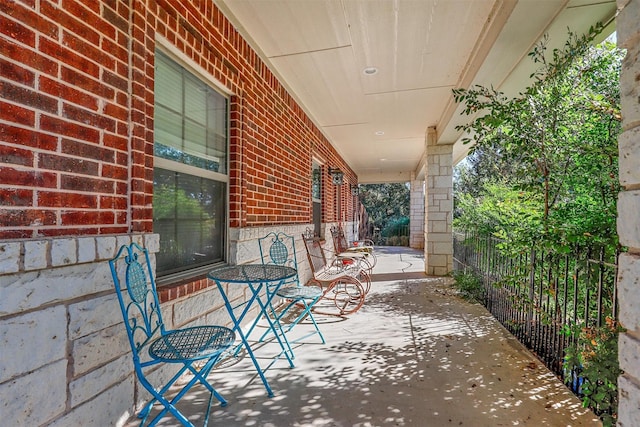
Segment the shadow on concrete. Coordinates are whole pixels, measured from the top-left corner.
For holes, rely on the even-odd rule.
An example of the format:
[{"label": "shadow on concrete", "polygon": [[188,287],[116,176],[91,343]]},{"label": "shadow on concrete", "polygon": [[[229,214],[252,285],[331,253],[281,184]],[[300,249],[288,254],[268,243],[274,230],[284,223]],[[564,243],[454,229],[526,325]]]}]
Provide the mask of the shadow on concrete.
[{"label": "shadow on concrete", "polygon": [[[212,373],[212,382],[229,402],[227,407],[213,407],[209,425],[282,427],[287,426],[547,426],[575,426],[600,425],[588,410],[583,409],[577,398],[482,307],[458,298],[448,279],[406,276],[402,272],[377,274],[364,308],[347,318],[318,317],[328,344],[321,345],[315,337],[294,347],[296,368],[290,369],[285,359],[277,360],[267,371],[266,375],[275,393],[270,399],[247,358],[229,366],[221,366]],[[202,388],[195,388],[182,402],[182,409],[196,425],[201,424],[208,397]],[[268,365],[276,352],[271,342],[256,350],[261,364]],[[293,329],[295,334],[304,334],[311,326],[304,324]],[[179,425],[174,419],[167,418],[158,425],[166,426]]]}]

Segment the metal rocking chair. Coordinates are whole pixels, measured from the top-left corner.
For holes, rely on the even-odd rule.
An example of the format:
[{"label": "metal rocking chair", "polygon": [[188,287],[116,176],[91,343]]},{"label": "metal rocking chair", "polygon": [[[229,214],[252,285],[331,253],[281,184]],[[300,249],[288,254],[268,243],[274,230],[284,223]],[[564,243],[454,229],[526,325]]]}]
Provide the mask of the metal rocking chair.
[{"label": "metal rocking chair", "polygon": [[[313,276],[312,282],[320,286],[323,291],[323,299],[336,307],[330,311],[323,311],[324,314],[343,316],[354,313],[361,308],[371,284],[368,274],[360,267],[359,263],[349,259],[334,257],[332,253],[327,254],[322,246],[319,238],[313,235],[313,231],[309,230],[302,235]],[[321,312],[318,308],[315,312]]]},{"label": "metal rocking chair", "polygon": [[344,230],[339,226],[332,226],[330,230],[331,232],[335,252],[337,256],[349,258],[350,257],[362,263],[370,275],[377,262],[377,259],[374,250],[374,245],[372,240],[366,239],[357,240],[352,242],[353,244],[349,245],[345,236]]},{"label": "metal rocking chair", "polygon": [[[300,306],[303,310],[292,319],[284,332],[289,332],[304,319],[308,317],[316,330],[289,342],[295,343],[317,333],[324,345],[325,339],[317,324],[312,312],[313,306],[323,295],[322,289],[317,286],[302,286],[297,273],[276,292],[276,296],[286,300],[284,307],[280,308],[277,314],[273,311],[274,317],[279,323],[293,306]],[[262,264],[272,264],[291,267],[298,270],[294,238],[282,232],[271,232],[258,240]],[[269,332],[268,330],[261,338],[262,341]]]},{"label": "metal rocking chair", "polygon": [[[142,385],[154,398],[138,413],[142,427],[147,419],[155,402],[159,402],[165,407],[150,421],[149,426],[153,426],[169,411],[183,426],[194,426],[174,405],[198,382],[208,389],[210,394],[204,425],[207,424],[213,396],[224,406],[228,402],[208,383],[207,376],[221,356],[234,342],[235,334],[231,329],[220,326],[198,326],[167,331],[163,322],[148,251],[135,243],[121,247],[114,258],[109,261],[113,280],[132,352],[134,366],[137,377]],[[182,365],[177,373],[167,382],[156,389],[145,374],[146,368],[163,363]],[[194,376],[170,401],[165,395],[186,370]],[[195,367],[193,362],[198,362],[199,366]]]}]

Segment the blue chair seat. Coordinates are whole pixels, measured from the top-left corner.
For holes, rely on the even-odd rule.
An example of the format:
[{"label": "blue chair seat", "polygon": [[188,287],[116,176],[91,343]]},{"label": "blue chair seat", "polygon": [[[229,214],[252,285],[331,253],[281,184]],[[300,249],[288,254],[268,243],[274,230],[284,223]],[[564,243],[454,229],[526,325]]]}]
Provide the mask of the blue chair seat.
[{"label": "blue chair seat", "polygon": [[152,358],[166,362],[189,361],[194,361],[211,357],[229,348],[234,341],[235,335],[233,331],[228,328],[219,326],[198,326],[196,327],[186,328],[172,331],[154,341],[149,348],[149,354]]}]

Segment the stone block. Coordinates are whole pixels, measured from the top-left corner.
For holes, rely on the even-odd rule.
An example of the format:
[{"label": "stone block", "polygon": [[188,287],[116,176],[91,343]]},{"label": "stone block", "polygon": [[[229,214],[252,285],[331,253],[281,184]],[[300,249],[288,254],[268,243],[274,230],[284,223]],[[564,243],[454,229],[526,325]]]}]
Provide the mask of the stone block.
[{"label": "stone block", "polygon": [[432,253],[427,255],[427,257],[426,261],[428,265],[430,268],[441,267],[445,267],[449,264],[449,260],[447,255],[438,254],[434,254]]},{"label": "stone block", "polygon": [[627,54],[623,60],[620,77],[620,91],[621,99],[620,99],[622,115],[622,123],[623,129],[630,129],[636,126],[640,125],[640,87],[637,83],[640,78],[640,43],[636,42],[630,44],[627,50]]},{"label": "stone block", "polygon": [[80,237],[77,242],[78,246],[78,263],[85,263],[92,262],[96,261],[96,243],[95,238],[91,237]]},{"label": "stone block", "polygon": [[52,267],[55,267],[71,265],[77,263],[77,240],[74,238],[63,238],[59,239],[55,239],[51,241],[51,263]]},{"label": "stone block", "polygon": [[617,229],[621,244],[625,246],[636,248],[640,248],[640,222],[638,219],[638,212],[640,212],[640,190],[634,191],[624,191],[619,193],[618,200],[618,214]]},{"label": "stone block", "polygon": [[228,233],[228,237],[230,241],[236,241],[240,239],[240,234],[243,229],[235,228],[229,228]]},{"label": "stone block", "polygon": [[640,27],[637,22],[640,22],[640,2],[637,0],[618,0],[617,5],[619,12],[616,18],[616,26],[617,40],[619,47],[627,49],[631,47],[633,42],[640,38]]},{"label": "stone block", "polygon": [[133,234],[128,236],[130,240],[130,242],[125,244],[135,243],[141,247],[145,247],[145,240],[143,235],[141,234]]},{"label": "stone block", "polygon": [[28,240],[24,242],[24,271],[30,271],[48,268],[48,263],[49,241],[43,240]]},{"label": "stone block", "polygon": [[0,274],[5,274],[18,272],[20,269],[20,264],[21,244],[18,242],[2,242],[0,245]]},{"label": "stone block", "polygon": [[[121,357],[101,367],[71,381],[69,385],[71,407],[75,407],[89,400],[124,381],[129,377],[135,377],[131,354],[127,353]],[[131,396],[131,402],[133,402],[133,396]]]},{"label": "stone block", "polygon": [[78,376],[84,373],[102,366],[126,354],[130,351],[129,341],[122,325],[116,325],[72,341],[73,376]]},{"label": "stone block", "polygon": [[[162,363],[145,370],[146,377],[153,386],[157,388],[162,385],[167,383],[178,371],[180,367],[176,364]],[[149,401],[151,397],[150,393],[143,387],[138,387],[136,399],[137,404]],[[177,382],[179,385],[183,379],[181,378]],[[187,374],[183,374],[184,377]]]},{"label": "stone block", "polygon": [[453,209],[453,200],[451,199],[447,199],[445,200],[441,200],[439,205],[441,213],[442,212],[451,212]]},{"label": "stone block", "polygon": [[[239,284],[222,284],[225,288],[225,292],[232,304],[236,304],[247,298],[247,290],[246,286]],[[218,304],[223,301],[222,297],[219,293],[213,296],[213,300]],[[215,289],[217,293],[217,285],[214,289]]]},{"label": "stone block", "polygon": [[434,178],[434,184],[436,188],[448,189],[452,189],[453,186],[452,175],[445,175],[443,176],[438,176]]},{"label": "stone block", "polygon": [[441,167],[450,167],[450,169],[453,165],[453,158],[450,152],[446,155],[444,155],[440,157],[440,162],[439,162]]},{"label": "stone block", "polygon": [[[116,238],[116,248],[119,248],[124,245],[130,245],[132,242],[132,235],[117,235]],[[141,240],[137,242],[141,245]]]},{"label": "stone block", "polygon": [[148,234],[144,235],[144,247],[146,247],[150,253],[155,253],[159,252],[160,244],[160,235],[156,233],[151,233],[153,234]]},{"label": "stone block", "polygon": [[0,383],[12,378],[54,363],[66,357],[66,338],[67,320],[66,311],[63,306],[55,306],[39,311],[30,313],[0,321],[0,348],[2,353],[0,367]]},{"label": "stone block", "polygon": [[620,255],[618,270],[618,279],[617,284],[618,290],[619,312],[619,318],[622,326],[631,331],[640,331],[640,312],[638,309],[640,306],[640,256],[626,253]]},{"label": "stone block", "polygon": [[451,156],[453,151],[453,144],[437,144],[435,145],[428,145],[427,152],[427,157],[436,156],[440,156],[445,155]]},{"label": "stone block", "polygon": [[[66,406],[67,360],[61,360],[19,377],[0,385],[0,400],[2,407],[2,419],[0,423],[4,426],[36,426],[47,425],[47,422],[64,413]],[[7,356],[3,354],[3,361]],[[89,425],[87,424],[73,424],[77,425]]]},{"label": "stone block", "polygon": [[217,305],[214,298],[219,298],[217,287],[215,288],[211,288],[199,293],[192,295],[185,299],[180,299],[173,304],[173,321],[175,324],[174,328],[177,327],[182,327],[190,323],[209,312],[213,309],[214,305]]},{"label": "stone block", "polygon": [[439,169],[438,174],[441,176],[452,176],[453,172],[453,168],[450,166],[445,166],[441,165]]},{"label": "stone block", "polygon": [[213,325],[225,326],[230,328],[232,327],[232,323],[228,313],[224,307],[216,309],[206,314],[204,318],[202,324]]},{"label": "stone block", "polygon": [[236,255],[237,259],[237,264],[243,264],[257,262],[261,262],[258,241],[256,240],[246,240],[238,242],[236,247],[237,251]]},{"label": "stone block", "polygon": [[632,337],[631,335],[625,333],[621,333],[619,337],[619,358],[620,368],[628,375],[640,379],[640,342]]},{"label": "stone block", "polygon": [[0,276],[0,288],[2,295],[0,299],[0,315],[15,313],[53,303],[66,301],[70,299],[81,297],[108,290],[113,288],[111,275],[108,263],[83,264],[6,276]]},{"label": "stone block", "polygon": [[453,246],[452,242],[440,242],[438,243],[434,243],[433,248],[433,252],[436,254],[442,254],[453,255]]},{"label": "stone block", "polygon": [[452,270],[451,267],[430,267],[427,272],[428,275],[437,276],[444,276],[448,274]]},{"label": "stone block", "polygon": [[69,305],[69,339],[74,340],[117,324],[121,325],[124,333],[123,320],[116,294],[114,293],[103,297],[95,298]]},{"label": "stone block", "polygon": [[620,182],[623,186],[627,186],[635,184],[640,184],[640,160],[640,126],[621,134],[618,139],[619,153],[619,176]]},{"label": "stone block", "polygon": [[427,236],[427,241],[431,243],[432,242],[445,242],[449,243],[452,242],[452,235],[449,233],[438,233],[432,232],[434,233],[428,233]]},{"label": "stone block", "polygon": [[123,426],[125,422],[133,412],[134,382],[135,378],[133,375],[122,382],[100,394],[91,400],[71,409],[65,416],[48,425],[48,427],[91,426]]},{"label": "stone block", "polygon": [[103,260],[110,259],[114,257],[116,253],[117,241],[116,237],[109,236],[107,237],[96,237],[96,244],[97,260]]},{"label": "stone block", "polygon": [[628,375],[623,375],[618,378],[619,398],[618,414],[617,427],[635,427],[640,426],[640,388]]},{"label": "stone block", "polygon": [[432,209],[431,207],[427,210],[426,221],[427,223],[432,222],[439,222],[437,221],[446,222],[448,219],[448,213],[439,211],[438,207],[433,207]]}]

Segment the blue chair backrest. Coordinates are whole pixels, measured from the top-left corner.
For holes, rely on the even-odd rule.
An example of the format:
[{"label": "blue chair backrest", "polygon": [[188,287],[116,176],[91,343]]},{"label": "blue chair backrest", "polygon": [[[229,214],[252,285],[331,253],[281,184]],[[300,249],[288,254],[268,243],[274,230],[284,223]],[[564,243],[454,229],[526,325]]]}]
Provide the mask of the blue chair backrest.
[{"label": "blue chair backrest", "polygon": [[122,245],[117,254],[109,263],[115,287],[131,347],[134,354],[134,359],[139,360],[138,356],[143,347],[159,332],[164,334],[164,327],[149,255],[147,249],[142,247],[135,243],[128,245]]},{"label": "blue chair backrest", "polygon": [[[273,264],[291,267],[297,270],[297,262],[294,238],[282,232],[271,232],[263,237],[258,239],[260,249],[261,259],[263,264]],[[295,277],[287,282],[289,283],[297,281],[297,277]]]}]

